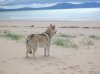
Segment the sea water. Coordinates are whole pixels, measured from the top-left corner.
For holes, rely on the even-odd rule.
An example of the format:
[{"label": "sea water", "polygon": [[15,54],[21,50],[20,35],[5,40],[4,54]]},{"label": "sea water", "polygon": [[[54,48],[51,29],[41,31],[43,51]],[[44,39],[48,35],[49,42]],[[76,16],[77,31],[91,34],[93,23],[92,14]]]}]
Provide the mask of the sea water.
[{"label": "sea water", "polygon": [[90,20],[94,21],[92,20],[96,21],[100,21],[100,8],[80,8],[78,9],[60,9],[46,10],[31,10],[17,11],[0,11],[0,19],[4,19],[2,20],[7,19],[17,19],[21,20],[19,19],[24,20],[66,20],[77,21],[81,21],[79,20],[83,21],[81,20],[86,21]]}]

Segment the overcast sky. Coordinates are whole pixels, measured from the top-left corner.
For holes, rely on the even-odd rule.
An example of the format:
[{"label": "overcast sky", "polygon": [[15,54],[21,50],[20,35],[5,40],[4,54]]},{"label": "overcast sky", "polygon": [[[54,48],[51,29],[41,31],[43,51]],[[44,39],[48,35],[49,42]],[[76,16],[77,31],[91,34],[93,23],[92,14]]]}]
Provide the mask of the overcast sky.
[{"label": "overcast sky", "polygon": [[89,2],[87,1],[91,2],[89,1],[98,2],[100,1],[100,0],[0,0],[0,4],[10,3],[14,4],[12,3],[17,4],[23,3],[21,4],[26,3],[51,3],[64,2]]}]

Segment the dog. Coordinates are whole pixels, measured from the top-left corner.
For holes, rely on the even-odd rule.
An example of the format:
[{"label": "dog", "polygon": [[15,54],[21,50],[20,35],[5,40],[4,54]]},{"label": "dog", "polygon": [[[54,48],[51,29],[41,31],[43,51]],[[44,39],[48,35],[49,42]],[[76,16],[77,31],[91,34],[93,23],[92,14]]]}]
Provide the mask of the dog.
[{"label": "dog", "polygon": [[50,24],[52,25],[48,26],[47,30],[44,32],[40,34],[32,34],[27,36],[26,43],[26,49],[27,49],[26,53],[26,57],[28,57],[29,52],[31,55],[32,53],[35,58],[35,54],[36,52],[38,47],[43,47],[44,49],[44,56],[50,56],[49,50],[50,51],[51,40],[54,35],[55,33],[56,35],[55,25]]}]

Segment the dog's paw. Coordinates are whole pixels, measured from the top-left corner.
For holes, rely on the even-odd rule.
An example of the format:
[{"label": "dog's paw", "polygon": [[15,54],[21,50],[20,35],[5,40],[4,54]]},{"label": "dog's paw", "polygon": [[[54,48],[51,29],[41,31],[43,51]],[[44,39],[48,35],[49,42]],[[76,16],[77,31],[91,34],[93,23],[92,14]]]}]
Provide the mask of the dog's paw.
[{"label": "dog's paw", "polygon": [[25,56],[26,59],[30,57],[29,56]]},{"label": "dog's paw", "polygon": [[47,55],[49,58],[50,55],[51,54]]},{"label": "dog's paw", "polygon": [[45,58],[47,55],[44,55]]}]

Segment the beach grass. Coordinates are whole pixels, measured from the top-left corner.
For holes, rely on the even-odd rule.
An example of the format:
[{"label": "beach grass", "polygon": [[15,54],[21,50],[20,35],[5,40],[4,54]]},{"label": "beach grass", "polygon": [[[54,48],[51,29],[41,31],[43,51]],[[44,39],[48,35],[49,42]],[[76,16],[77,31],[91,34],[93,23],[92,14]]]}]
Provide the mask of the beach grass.
[{"label": "beach grass", "polygon": [[92,38],[88,37],[84,37],[80,40],[79,44],[84,46],[93,45],[94,45],[94,40]]},{"label": "beach grass", "polygon": [[77,36],[73,34],[74,35],[70,34],[65,34],[61,33],[57,36],[63,37],[72,38],[76,38]]},{"label": "beach grass", "polygon": [[17,41],[22,39],[23,37],[23,35],[12,33],[3,33],[5,34],[0,34],[0,37],[3,38],[9,39],[12,40],[16,40]]},{"label": "beach grass", "polygon": [[78,36],[82,36],[82,39],[80,38],[78,43],[74,41],[77,37],[77,35],[73,34],[74,35],[70,34],[60,34],[58,35],[57,35],[53,38],[52,43],[55,45],[68,48],[79,48],[81,46],[85,46],[94,45],[95,44],[95,40],[100,40],[100,37],[95,35],[88,35],[90,36],[86,35],[82,35],[84,34]]},{"label": "beach grass", "polygon": [[96,40],[100,40],[100,37],[95,35],[89,35],[89,37]]},{"label": "beach grass", "polygon": [[66,36],[62,35],[64,36],[60,35],[62,36],[57,36],[53,38],[52,43],[52,44],[63,47],[70,48],[78,48],[78,45],[74,42],[72,38],[70,38],[65,35]]},{"label": "beach grass", "polygon": [[[88,35],[90,36],[80,35],[83,36],[82,40],[81,38],[78,45],[75,41],[74,41],[76,37],[77,39],[77,35],[73,34],[63,34],[61,33],[57,35],[53,37],[52,42],[53,45],[56,45],[61,47],[70,48],[79,48],[79,46],[84,45],[82,46],[94,45],[95,44],[94,40],[97,39],[95,40],[100,40],[100,37],[95,35]],[[17,41],[20,40],[25,41],[25,35],[21,34],[17,34],[9,32],[10,33],[6,33],[0,34],[0,37],[3,38]]]}]

